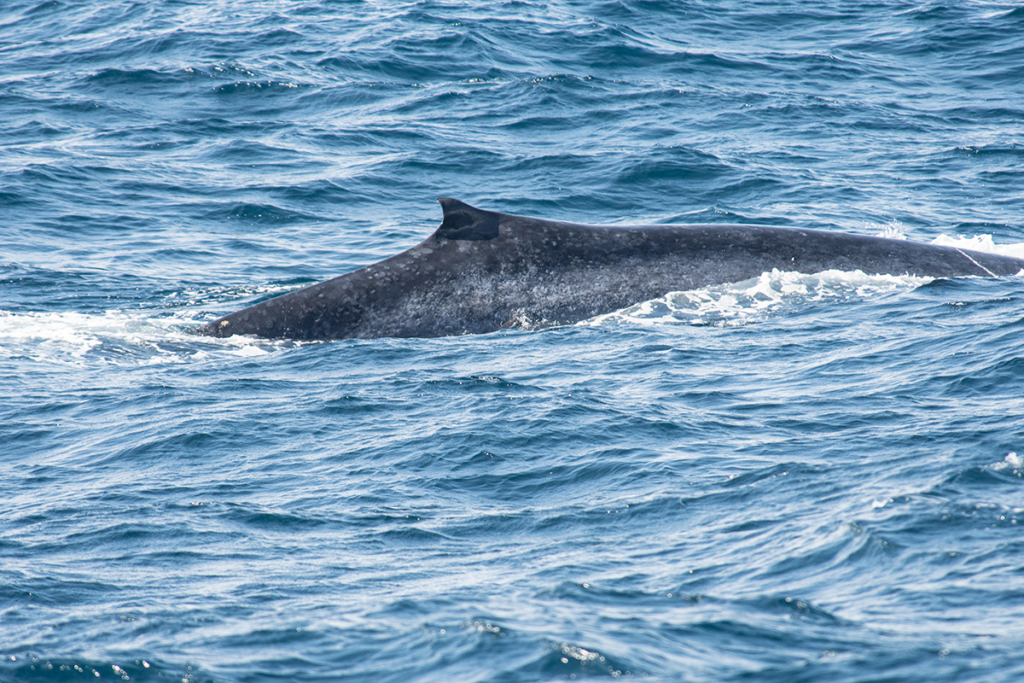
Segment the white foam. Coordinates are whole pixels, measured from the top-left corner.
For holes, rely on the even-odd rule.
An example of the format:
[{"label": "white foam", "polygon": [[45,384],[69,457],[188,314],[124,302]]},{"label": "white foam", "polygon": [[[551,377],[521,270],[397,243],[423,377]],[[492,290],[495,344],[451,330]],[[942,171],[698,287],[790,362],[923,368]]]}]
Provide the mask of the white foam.
[{"label": "white foam", "polygon": [[[969,237],[962,235],[951,236],[947,235],[941,235],[933,240],[931,244],[1024,259],[1024,242],[1005,244],[996,244],[990,234],[976,235]],[[906,240],[906,230],[904,225],[895,218],[885,224],[869,222],[865,224],[865,229],[874,232],[877,236],[891,239]]]},{"label": "white foam", "polygon": [[76,312],[16,313],[0,310],[0,358],[21,358],[47,363],[82,366],[87,365],[148,365],[186,362],[204,359],[212,353],[240,356],[267,354],[277,343],[245,337],[218,339],[196,336],[188,332],[202,321],[179,315],[155,316],[150,312],[131,312],[109,310],[99,314],[88,314]]},{"label": "white foam", "polygon": [[933,240],[932,244],[992,254],[1024,259],[1024,243],[995,244],[991,235],[974,235],[970,237],[959,235],[953,237],[942,235]]},{"label": "white foam", "polygon": [[888,223],[884,224],[874,223],[867,223],[865,227],[869,230],[876,232],[877,236],[890,239],[906,240],[906,236],[904,226],[901,222],[895,219],[891,219]]},{"label": "white foam", "polygon": [[1019,476],[1024,470],[1024,457],[1019,456],[1016,452],[1011,452],[1005,456],[1004,460],[991,466],[991,469],[999,471],[1008,469]]},{"label": "white foam", "polygon": [[677,292],[585,321],[582,325],[597,325],[615,322],[644,325],[671,323],[685,323],[695,325],[741,325],[767,317],[785,307],[826,300],[862,299],[917,288],[933,279],[912,276],[868,275],[860,271],[850,272],[831,270],[811,275],[775,269],[752,279],[736,283],[716,285],[688,291]]}]

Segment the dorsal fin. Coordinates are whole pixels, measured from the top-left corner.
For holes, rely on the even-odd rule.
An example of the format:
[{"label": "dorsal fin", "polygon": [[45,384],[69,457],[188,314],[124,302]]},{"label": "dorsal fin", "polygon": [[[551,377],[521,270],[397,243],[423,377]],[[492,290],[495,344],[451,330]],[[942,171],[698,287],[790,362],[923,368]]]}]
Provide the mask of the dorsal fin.
[{"label": "dorsal fin", "polygon": [[453,198],[442,197],[438,199],[443,211],[443,221],[434,234],[435,239],[439,241],[443,239],[454,240],[489,240],[497,237],[499,233],[499,214],[492,212],[478,209]]}]

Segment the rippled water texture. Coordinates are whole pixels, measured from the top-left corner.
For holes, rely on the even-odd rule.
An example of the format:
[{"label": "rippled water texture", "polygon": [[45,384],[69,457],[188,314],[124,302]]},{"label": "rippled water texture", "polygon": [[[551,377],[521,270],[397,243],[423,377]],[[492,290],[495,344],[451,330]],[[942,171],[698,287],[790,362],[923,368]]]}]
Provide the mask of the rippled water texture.
[{"label": "rippled water texture", "polygon": [[585,223],[738,222],[830,229],[1022,254],[1024,229],[1024,9],[1000,2],[363,2],[5,1],[0,21],[0,681],[551,681],[630,677],[661,681],[1022,681],[1024,624],[1024,278],[937,280],[866,273],[766,273],[756,279],[667,296],[570,327],[451,338],[304,343],[194,337],[191,328],[246,304],[380,260],[424,239],[441,219],[435,197],[453,196],[483,208]]}]

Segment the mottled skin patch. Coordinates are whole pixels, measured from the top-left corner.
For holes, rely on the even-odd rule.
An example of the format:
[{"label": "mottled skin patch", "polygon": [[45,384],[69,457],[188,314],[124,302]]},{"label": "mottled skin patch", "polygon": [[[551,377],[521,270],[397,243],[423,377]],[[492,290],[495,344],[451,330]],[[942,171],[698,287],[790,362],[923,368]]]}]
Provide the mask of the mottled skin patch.
[{"label": "mottled skin patch", "polygon": [[940,277],[1012,275],[1024,270],[1024,260],[939,246],[826,231],[744,225],[658,225],[627,227],[590,226],[484,211],[450,198],[441,198],[444,220],[435,233],[411,249],[359,270],[254,305],[204,325],[198,332],[220,338],[240,333],[268,338],[321,339],[400,337],[433,337],[488,332],[510,327],[541,327],[575,322],[677,291],[748,279],[775,268],[811,274],[832,269],[880,274]]}]

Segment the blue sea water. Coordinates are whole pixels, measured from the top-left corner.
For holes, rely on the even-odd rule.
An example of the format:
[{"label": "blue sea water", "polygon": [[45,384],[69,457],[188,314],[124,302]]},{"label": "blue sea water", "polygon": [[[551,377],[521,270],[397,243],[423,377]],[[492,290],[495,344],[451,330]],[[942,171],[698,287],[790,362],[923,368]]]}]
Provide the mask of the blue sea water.
[{"label": "blue sea water", "polygon": [[383,339],[310,343],[193,337],[189,329],[253,301],[346,272],[411,247],[439,224],[438,196],[452,196],[488,209],[587,223],[744,222],[894,235],[1024,254],[1024,11],[1016,3],[877,0],[865,3],[651,0],[468,3],[444,0],[5,1],[0,8],[0,681],[558,681],[632,677],[655,681],[1024,681],[1024,278],[939,280],[858,273],[766,273],[755,280],[671,295],[572,326],[437,339]]}]

